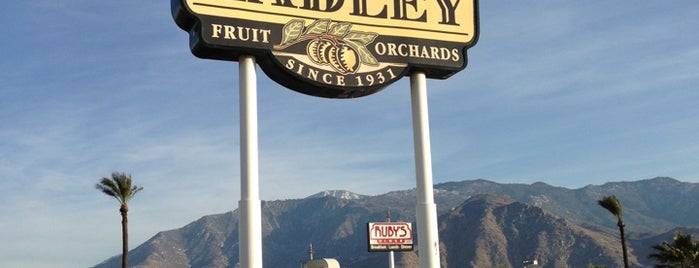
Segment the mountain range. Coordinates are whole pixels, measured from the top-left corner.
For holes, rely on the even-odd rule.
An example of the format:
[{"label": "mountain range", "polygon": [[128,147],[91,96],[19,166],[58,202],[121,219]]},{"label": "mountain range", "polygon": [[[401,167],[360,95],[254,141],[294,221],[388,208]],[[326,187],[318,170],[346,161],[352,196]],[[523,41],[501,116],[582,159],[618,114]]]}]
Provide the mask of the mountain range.
[{"label": "mountain range", "polygon": [[[652,267],[652,262],[647,257],[651,252],[650,246],[665,241],[670,241],[675,230],[683,230],[699,238],[699,213],[695,212],[699,204],[699,184],[682,182],[666,176],[652,179],[630,182],[612,182],[601,185],[590,185],[577,189],[557,187],[540,182],[529,184],[504,184],[483,180],[473,180],[443,183],[434,186],[434,195],[438,210],[440,250],[442,267],[521,267],[524,260],[537,260],[539,267],[586,267],[590,264],[617,267],[622,265],[622,256],[615,216],[598,205],[597,201],[604,196],[615,195],[622,203],[629,250],[630,267]],[[367,222],[385,222],[388,210],[395,221],[415,222],[416,190],[410,189],[370,196],[339,190],[329,190],[301,199],[262,201],[263,265],[270,268],[300,267],[300,261],[308,259],[308,247],[312,243],[315,257],[336,258],[344,268],[388,267],[387,253],[367,252]],[[225,213],[205,216],[181,228],[161,232],[129,252],[131,267],[229,267],[234,268],[238,262],[238,210]],[[396,252],[396,267],[416,268],[419,252]],[[120,256],[115,256],[94,267],[99,268],[120,267]]]}]

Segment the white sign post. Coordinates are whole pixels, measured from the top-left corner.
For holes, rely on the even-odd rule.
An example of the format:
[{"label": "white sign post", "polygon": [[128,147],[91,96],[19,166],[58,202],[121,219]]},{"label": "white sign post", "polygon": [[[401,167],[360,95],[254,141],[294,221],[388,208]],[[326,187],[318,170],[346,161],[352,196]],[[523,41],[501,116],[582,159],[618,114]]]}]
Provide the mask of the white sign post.
[{"label": "white sign post", "polygon": [[426,77],[424,73],[420,72],[411,73],[411,97],[414,141],[415,161],[417,188],[417,205],[416,210],[418,235],[419,241],[418,245],[419,265],[420,268],[439,268],[440,264],[438,231],[436,205],[434,202],[430,140],[429,130],[428,109],[426,91]]},{"label": "white sign post", "polygon": [[241,199],[239,203],[239,261],[242,268],[262,268],[262,246],[261,223],[261,202],[259,196],[259,183],[257,110],[257,87],[254,56],[241,56],[239,60],[240,137]]}]

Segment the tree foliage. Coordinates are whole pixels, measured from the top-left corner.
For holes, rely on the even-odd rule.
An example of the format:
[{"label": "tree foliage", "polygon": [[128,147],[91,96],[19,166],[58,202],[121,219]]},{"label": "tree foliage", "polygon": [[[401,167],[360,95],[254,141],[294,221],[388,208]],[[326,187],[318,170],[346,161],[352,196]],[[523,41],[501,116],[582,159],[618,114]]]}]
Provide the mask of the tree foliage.
[{"label": "tree foliage", "polygon": [[651,246],[656,252],[649,255],[649,258],[656,260],[659,263],[654,267],[659,268],[699,268],[699,241],[692,241],[691,234],[684,233],[679,231],[674,234],[672,245],[664,240],[661,244]]},{"label": "tree foliage", "polygon": [[598,200],[598,204],[607,210],[615,216],[616,216],[619,222],[623,222],[622,218],[623,210],[620,202],[613,194],[612,196],[608,196],[604,197],[600,200]]},{"label": "tree foliage", "polygon": [[143,187],[132,185],[132,180],[131,176],[124,173],[118,172],[113,172],[111,178],[103,177],[99,184],[96,184],[96,188],[102,192],[117,199],[120,203],[123,206],[127,205],[128,202],[135,194],[143,189]]}]

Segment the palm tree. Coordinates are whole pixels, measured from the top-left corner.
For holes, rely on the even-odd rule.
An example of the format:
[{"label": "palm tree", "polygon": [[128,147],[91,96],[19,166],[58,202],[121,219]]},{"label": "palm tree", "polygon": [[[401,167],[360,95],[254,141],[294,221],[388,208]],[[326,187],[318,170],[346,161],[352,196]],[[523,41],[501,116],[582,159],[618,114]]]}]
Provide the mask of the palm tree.
[{"label": "palm tree", "polygon": [[622,247],[624,266],[626,268],[628,268],[628,259],[626,243],[625,235],[624,230],[625,224],[622,217],[622,208],[621,204],[617,198],[613,195],[609,196],[601,198],[603,199],[598,200],[598,204],[604,208],[617,217],[617,225],[620,231],[620,235]]},{"label": "palm tree", "polygon": [[119,212],[121,213],[122,221],[122,268],[128,267],[128,202],[135,194],[143,189],[143,187],[132,185],[132,181],[131,176],[124,173],[116,172],[112,172],[111,178],[103,177],[99,183],[95,185],[97,189],[104,193],[117,199],[120,203],[120,207]]},{"label": "palm tree", "polygon": [[672,267],[687,268],[699,268],[699,241],[692,241],[691,234],[676,232],[673,238],[673,244],[670,244],[664,241],[660,244],[652,246],[656,253],[650,254],[649,258],[654,259],[660,263],[655,266],[657,268],[668,268]]}]

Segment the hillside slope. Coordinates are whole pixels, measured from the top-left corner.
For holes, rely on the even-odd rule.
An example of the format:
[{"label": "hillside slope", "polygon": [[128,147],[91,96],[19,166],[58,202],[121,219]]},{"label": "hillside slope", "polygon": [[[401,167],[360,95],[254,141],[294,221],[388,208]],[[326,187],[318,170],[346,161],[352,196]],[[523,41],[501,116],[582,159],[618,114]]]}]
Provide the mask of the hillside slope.
[{"label": "hillside slope", "polygon": [[[608,183],[602,186],[590,186],[573,190],[536,183],[531,185],[517,184],[502,184],[481,180],[446,183],[435,186],[435,199],[438,204],[441,248],[443,255],[442,264],[451,267],[517,267],[522,261],[536,258],[545,267],[581,267],[591,263],[617,267],[621,258],[617,232],[612,215],[597,205],[596,200],[605,195],[615,194],[623,203],[633,267],[650,267],[647,257],[649,245],[672,237],[669,226],[699,226],[699,213],[695,213],[691,206],[699,200],[696,184],[682,183],[668,177],[635,182]],[[365,196],[344,191],[328,191],[302,199],[262,202],[263,255],[265,268],[298,267],[300,261],[307,258],[307,246],[312,243],[317,257],[334,257],[345,267],[386,267],[386,253],[367,253],[366,222],[383,221],[389,209],[394,220],[414,222],[415,194],[414,190],[402,190],[375,196]],[[130,252],[131,267],[234,267],[238,260],[238,224],[237,211],[203,217],[179,229],[161,232]],[[396,260],[400,267],[417,267],[416,252],[398,253]],[[119,258],[114,257],[95,267],[119,267]]]}]

